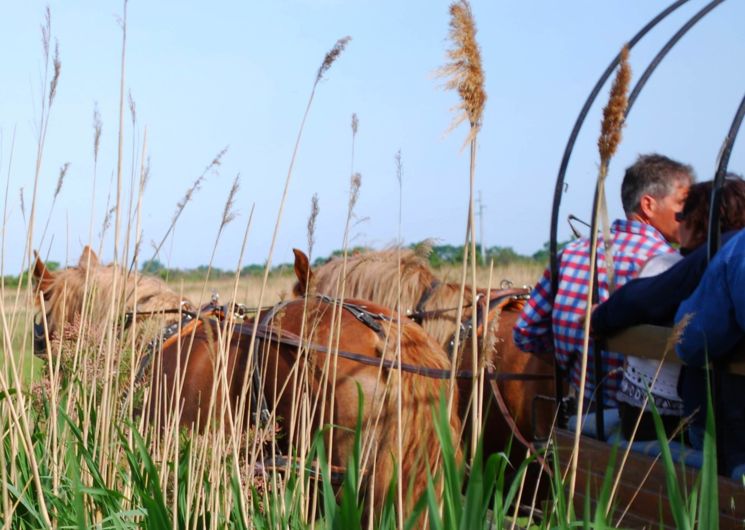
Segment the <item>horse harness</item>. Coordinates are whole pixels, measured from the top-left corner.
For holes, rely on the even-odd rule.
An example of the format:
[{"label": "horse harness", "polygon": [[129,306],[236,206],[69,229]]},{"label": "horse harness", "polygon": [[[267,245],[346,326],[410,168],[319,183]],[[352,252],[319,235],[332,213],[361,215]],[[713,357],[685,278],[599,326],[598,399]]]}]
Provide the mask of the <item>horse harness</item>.
[{"label": "horse harness", "polygon": [[[519,303],[529,299],[530,295],[530,289],[526,287],[516,289],[510,281],[503,281],[500,289],[495,291],[486,302],[484,293],[478,293],[474,302],[460,306],[426,311],[424,307],[426,303],[440,286],[441,282],[435,279],[425,290],[417,304],[415,310],[408,316],[421,324],[427,319],[439,317],[449,312],[476,306],[476,310],[468,317],[464,317],[459,324],[459,332],[452,335],[448,343],[448,352],[451,358],[455,358],[456,342],[456,334],[458,335],[458,350],[466,343],[471,334],[478,331],[484,324],[488,315],[496,308],[500,310],[513,303]],[[488,381],[497,406],[504,419],[519,442],[534,454],[541,465],[551,474],[551,470],[532,442],[527,437],[523,435],[507,405],[497,382],[501,380],[519,380],[526,381],[553,380],[555,376],[546,374],[520,374],[496,373],[493,367],[487,366],[485,377]]]},{"label": "horse harness", "polygon": [[[169,325],[147,344],[145,352],[139,364],[134,385],[142,383],[154,354],[167,344],[202,321],[223,322],[231,316],[241,321],[233,328],[233,333],[246,337],[254,336],[261,340],[292,347],[303,348],[323,354],[331,355],[362,364],[392,370],[398,370],[433,379],[472,379],[479,374],[471,370],[452,370],[432,368],[390,359],[380,358],[330,347],[307,340],[294,333],[272,326],[271,321],[289,302],[284,302],[268,308],[251,308],[238,304],[217,305],[214,300],[201,308],[198,313],[179,309],[135,314],[159,314],[180,312],[182,319]],[[483,376],[488,380],[500,411],[520,443],[534,452],[541,463],[546,465],[531,443],[523,436],[507,408],[498,386],[498,381],[525,381],[553,379],[549,374],[497,373],[490,367]],[[526,298],[527,294],[524,289],[506,289],[500,291],[487,302],[477,301],[477,309],[472,316],[461,323],[464,338],[484,324],[488,312],[499,306],[503,307],[514,301]],[[396,322],[396,317],[371,311],[363,304],[339,300],[323,295],[315,295],[316,299],[325,304],[336,305],[349,312],[359,321],[385,339],[385,334],[381,321]],[[261,390],[261,348],[256,348],[252,365],[252,414],[258,425],[265,425],[271,416],[266,398]],[[258,322],[248,322],[248,316],[258,314]],[[125,316],[125,322],[131,322],[133,315]]]}]

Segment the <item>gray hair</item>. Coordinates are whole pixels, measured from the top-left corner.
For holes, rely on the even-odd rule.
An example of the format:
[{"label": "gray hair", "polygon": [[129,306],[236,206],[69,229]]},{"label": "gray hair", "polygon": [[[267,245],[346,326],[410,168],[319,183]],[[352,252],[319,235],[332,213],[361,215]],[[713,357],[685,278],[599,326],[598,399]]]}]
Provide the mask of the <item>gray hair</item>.
[{"label": "gray hair", "polygon": [[693,183],[695,179],[694,172],[692,167],[659,154],[652,154],[640,155],[636,162],[626,170],[621,189],[622,202],[625,213],[629,215],[639,211],[641,199],[645,194],[658,199],[663,198],[674,192],[676,185],[680,183],[689,184]]}]

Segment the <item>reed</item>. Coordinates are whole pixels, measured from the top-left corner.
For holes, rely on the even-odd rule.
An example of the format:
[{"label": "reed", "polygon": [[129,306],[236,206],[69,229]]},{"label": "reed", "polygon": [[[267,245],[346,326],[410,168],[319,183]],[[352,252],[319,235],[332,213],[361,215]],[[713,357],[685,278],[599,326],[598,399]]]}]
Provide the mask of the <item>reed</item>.
[{"label": "reed", "polygon": [[[467,119],[470,127],[466,142],[470,146],[469,185],[469,201],[465,242],[469,252],[464,252],[460,299],[463,300],[466,282],[468,257],[470,253],[472,288],[472,299],[476,300],[477,295],[476,274],[476,240],[474,232],[475,220],[474,202],[477,144],[477,137],[481,126],[486,97],[479,45],[476,40],[476,26],[469,2],[465,0],[461,0],[450,5],[450,35],[453,45],[447,54],[450,60],[439,72],[441,76],[448,78],[444,87],[458,91],[460,102],[451,130]],[[472,429],[472,452],[475,451],[481,423],[476,402],[482,391],[480,386],[478,372],[474,370],[472,395],[468,398],[473,402]],[[472,366],[478,367],[478,346],[476,334],[471,334]],[[454,339],[454,351],[459,352],[460,338],[460,329],[457,328]],[[452,407],[452,395],[454,391],[454,379],[451,377],[451,396],[449,407]],[[462,304],[459,305],[456,320],[460,321],[462,317]]]},{"label": "reed", "polygon": [[[612,241],[608,227],[604,188],[609,163],[620,142],[625,112],[628,102],[627,96],[631,75],[630,67],[628,63],[628,46],[624,46],[621,52],[619,67],[610,92],[609,101],[603,112],[603,119],[600,138],[598,142],[600,161],[595,194],[595,200],[591,225],[595,228],[602,209],[603,216],[605,256],[609,290],[612,290],[613,280]],[[577,418],[583,418],[590,334],[591,315],[595,284],[597,249],[597,230],[592,230],[590,237],[590,269],[584,321],[584,335],[581,359],[580,386],[578,396]],[[576,429],[569,476],[569,503],[572,503],[574,493],[582,422],[578,420]],[[597,399],[604,399],[603,395],[599,394]],[[597,350],[594,355],[601,355]]]}]

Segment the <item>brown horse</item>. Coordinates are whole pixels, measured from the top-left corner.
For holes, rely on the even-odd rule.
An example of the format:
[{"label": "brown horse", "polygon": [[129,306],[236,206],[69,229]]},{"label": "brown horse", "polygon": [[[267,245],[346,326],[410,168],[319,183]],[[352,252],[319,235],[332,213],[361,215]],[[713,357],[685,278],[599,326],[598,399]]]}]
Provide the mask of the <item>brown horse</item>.
[{"label": "brown horse", "polygon": [[[397,362],[448,371],[451,365],[443,349],[417,325],[407,319],[398,320],[390,310],[365,301],[346,301],[343,305],[331,299],[307,295],[284,302],[252,319],[231,316],[232,311],[214,308],[186,322],[174,316],[179,332],[164,341],[161,351],[153,350],[154,362],[150,362],[152,385],[146,410],[149,420],[163,427],[174,421],[183,426],[196,425],[200,430],[215,422],[229,429],[244,425],[253,412],[276,425],[274,430],[286,433],[276,444],[287,455],[305,454],[316,433],[323,427],[332,466],[347,466],[354,447],[354,430],[359,421],[362,427],[362,471],[365,477],[366,501],[373,514],[380,512],[397,465],[409,509],[426,489],[428,465],[434,477],[439,456],[432,411],[440,395],[447,392],[447,381],[429,378],[396,369]],[[80,320],[73,316],[85,311],[86,290],[105,300],[111,292],[108,283],[117,266],[102,267],[90,249],[86,249],[78,267],[50,273],[38,259],[33,273],[45,304],[47,331],[52,337]],[[178,297],[160,280],[150,278],[141,280],[139,295],[124,296],[139,302],[124,306],[138,315],[147,302],[147,314],[191,305]],[[306,257],[297,252],[298,294],[305,295],[310,274]],[[450,435],[455,439],[460,431],[460,419],[454,415],[450,420]],[[124,293],[135,293],[134,287],[125,282]],[[358,388],[363,398],[359,416]],[[151,288],[144,294],[142,287],[146,281]]]},{"label": "brown horse", "polygon": [[[443,349],[417,325],[407,319],[398,320],[391,311],[381,306],[360,300],[346,300],[343,305],[333,300],[308,294],[307,282],[311,275],[306,257],[296,250],[297,298],[280,304],[254,319],[238,322],[232,335],[222,371],[211,359],[219,357],[214,348],[214,336],[219,333],[218,326],[194,323],[194,334],[182,333],[181,338],[165,344],[158,364],[156,380],[163,381],[156,399],[163,403],[182,401],[181,422],[201,420],[210,416],[210,403],[225,403],[233,411],[252,410],[260,417],[262,407],[287,435],[277,442],[283,454],[305,454],[314,434],[324,426],[335,425],[325,437],[326,447],[333,447],[330,464],[345,467],[354,447],[354,431],[358,420],[362,426],[363,470],[367,476],[367,498],[373,513],[379,513],[398,462],[409,509],[425,490],[427,481],[425,466],[433,466],[439,459],[433,417],[433,408],[441,394],[446,395],[448,382],[394,369],[400,353],[400,363],[447,371],[451,365]],[[248,380],[261,386],[253,406],[244,405]],[[454,414],[450,421],[451,436],[455,439],[460,431],[460,420]],[[222,372],[223,392],[214,392],[214,372]],[[180,378],[190,380],[179,388],[172,383]],[[250,346],[252,334],[257,338],[252,356]],[[363,395],[360,418],[358,391]],[[185,366],[185,374],[179,374],[179,366]],[[253,373],[261,374],[258,383]]]},{"label": "brown horse", "polygon": [[[462,301],[460,284],[440,282],[430,268],[426,257],[411,249],[393,248],[384,251],[359,253],[345,259],[335,258],[315,271],[315,286],[318,292],[330,295],[367,299],[388,307],[399,307],[399,285],[401,312],[419,320],[426,331],[444,347],[450,349],[457,328],[462,325],[457,365],[460,370],[471,370],[474,364],[468,328],[475,329],[479,340],[478,362],[493,366],[495,371],[505,376],[498,382],[498,394],[492,392],[489,383],[484,386],[483,402],[492,404],[484,407],[483,422],[484,449],[487,453],[503,451],[512,437],[514,427],[528,443],[536,436],[548,436],[553,419],[553,403],[538,396],[553,397],[553,359],[522,352],[513,343],[512,330],[524,302],[524,296],[514,296],[515,291],[477,289],[479,300],[474,304],[471,286],[466,287]],[[460,379],[461,419],[465,425],[473,387],[471,379]],[[493,402],[494,396],[503,398],[507,413],[506,418]],[[536,379],[510,378],[510,374],[536,375]],[[458,321],[456,316],[458,306],[462,307],[462,320]],[[483,321],[492,323],[485,333]],[[519,459],[523,457],[526,448],[522,448]]]}]

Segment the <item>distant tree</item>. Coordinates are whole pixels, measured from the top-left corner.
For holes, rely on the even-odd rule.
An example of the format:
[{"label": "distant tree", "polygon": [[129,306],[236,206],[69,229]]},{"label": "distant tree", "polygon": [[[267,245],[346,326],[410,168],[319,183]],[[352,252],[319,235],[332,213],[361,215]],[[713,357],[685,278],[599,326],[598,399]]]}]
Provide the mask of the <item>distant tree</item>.
[{"label": "distant tree", "polygon": [[[548,263],[550,256],[550,242],[546,241],[543,245],[541,249],[535,252],[531,257],[536,261],[544,263]],[[566,245],[572,241],[572,239],[557,243],[557,248],[560,252]]]},{"label": "distant tree", "polygon": [[495,265],[504,265],[531,259],[526,256],[519,254],[511,247],[504,247],[494,246],[486,249],[486,262],[488,263],[493,260]]},{"label": "distant tree", "polygon": [[162,272],[166,271],[166,267],[157,259],[151,259],[143,262],[141,268],[141,272],[147,274],[158,275],[162,275]]},{"label": "distant tree", "polygon": [[430,264],[433,267],[438,267],[447,264],[454,264],[462,262],[463,252],[463,245],[455,246],[447,244],[449,245],[437,245],[432,247],[432,251],[429,258]]},{"label": "distant tree", "polygon": [[241,274],[245,276],[257,275],[261,275],[264,270],[264,265],[258,264],[250,264],[245,266],[241,270]]}]

